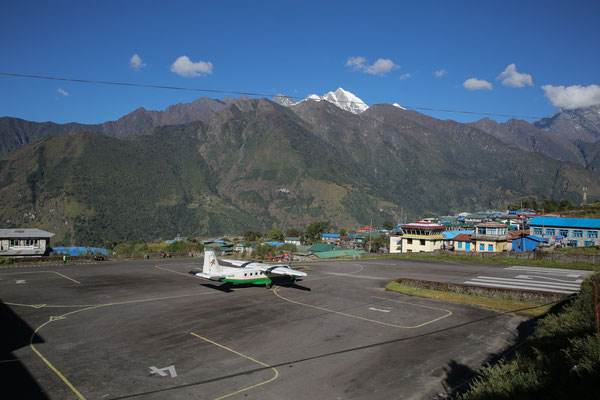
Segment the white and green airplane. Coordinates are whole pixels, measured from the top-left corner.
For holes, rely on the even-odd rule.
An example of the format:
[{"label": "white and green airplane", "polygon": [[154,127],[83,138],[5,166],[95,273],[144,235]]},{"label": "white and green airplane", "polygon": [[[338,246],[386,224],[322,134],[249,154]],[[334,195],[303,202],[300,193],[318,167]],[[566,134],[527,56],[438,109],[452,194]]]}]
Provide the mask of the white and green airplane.
[{"label": "white and green airplane", "polygon": [[206,251],[204,255],[204,262],[202,272],[193,273],[194,275],[206,279],[228,283],[235,283],[260,285],[264,284],[268,290],[272,287],[273,281],[280,280],[290,280],[294,282],[299,278],[307,276],[305,272],[298,271],[290,268],[289,265],[273,265],[250,261],[234,260],[221,260],[232,265],[228,266],[220,265],[213,251]]}]

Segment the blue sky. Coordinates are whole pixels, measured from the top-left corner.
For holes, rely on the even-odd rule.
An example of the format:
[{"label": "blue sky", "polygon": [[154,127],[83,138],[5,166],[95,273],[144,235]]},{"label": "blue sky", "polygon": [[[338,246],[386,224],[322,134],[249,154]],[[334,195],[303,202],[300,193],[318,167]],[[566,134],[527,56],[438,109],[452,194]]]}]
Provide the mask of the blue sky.
[{"label": "blue sky", "polygon": [[[342,86],[370,104],[395,102],[401,105],[548,117],[560,108],[600,103],[600,41],[600,2],[516,1],[491,2],[479,1],[364,2],[342,1],[281,1],[223,2],[175,1],[156,5],[146,1],[60,2],[5,2],[2,8],[0,72],[271,94],[281,93],[302,98],[312,93],[323,94]],[[37,121],[97,123],[118,118],[138,107],[161,110],[172,104],[192,101],[204,93],[82,84],[0,76],[0,116],[12,116]],[[483,116],[425,112],[439,118],[473,122]],[[131,66],[132,55],[139,55],[138,69]],[[219,99],[225,95],[205,94]]]}]

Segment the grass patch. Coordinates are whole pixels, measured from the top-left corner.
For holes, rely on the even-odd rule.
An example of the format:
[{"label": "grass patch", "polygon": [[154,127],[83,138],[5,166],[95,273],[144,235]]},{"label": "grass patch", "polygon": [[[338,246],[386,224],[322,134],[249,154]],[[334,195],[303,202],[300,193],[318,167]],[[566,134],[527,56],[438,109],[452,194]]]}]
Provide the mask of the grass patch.
[{"label": "grass patch", "polygon": [[497,257],[485,257],[460,255],[438,254],[413,254],[409,255],[395,256],[395,258],[433,260],[444,261],[477,263],[496,264],[507,264],[514,265],[533,266],[553,268],[575,269],[595,271],[600,271],[600,266],[595,264],[580,262],[575,262],[571,263],[565,262],[553,262],[541,259],[528,259]]},{"label": "grass patch", "polygon": [[591,246],[587,247],[582,247],[570,248],[566,247],[554,249],[554,252],[564,254],[572,254],[576,255],[580,254],[585,255],[600,255],[600,249],[595,246]]},{"label": "grass patch", "polygon": [[13,260],[9,258],[1,257],[0,258],[0,265],[6,265],[13,264]]},{"label": "grass patch", "polygon": [[549,311],[550,306],[542,306],[538,303],[525,302],[516,300],[491,298],[466,294],[441,291],[414,287],[402,284],[396,281],[391,281],[386,287],[386,289],[392,291],[408,295],[421,297],[449,302],[474,306],[483,307],[506,312],[514,312],[520,315],[535,317],[543,315]]}]

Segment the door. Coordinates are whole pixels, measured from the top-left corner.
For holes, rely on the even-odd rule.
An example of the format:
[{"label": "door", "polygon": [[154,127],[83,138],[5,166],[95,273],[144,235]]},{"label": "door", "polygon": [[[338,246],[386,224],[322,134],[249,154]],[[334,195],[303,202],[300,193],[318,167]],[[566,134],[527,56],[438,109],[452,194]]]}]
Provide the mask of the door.
[{"label": "door", "polygon": [[469,252],[470,250],[470,242],[466,242],[465,245],[465,251]]}]

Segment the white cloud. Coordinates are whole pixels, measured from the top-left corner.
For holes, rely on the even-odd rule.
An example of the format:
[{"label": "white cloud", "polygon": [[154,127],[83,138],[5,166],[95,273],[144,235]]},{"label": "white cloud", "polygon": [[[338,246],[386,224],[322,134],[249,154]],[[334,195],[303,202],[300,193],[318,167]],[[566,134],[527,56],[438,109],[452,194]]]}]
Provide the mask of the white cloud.
[{"label": "white cloud", "polygon": [[532,80],[532,76],[529,74],[521,73],[517,72],[515,63],[514,63],[507,66],[505,70],[499,75],[498,74],[497,80],[502,79],[502,83],[504,86],[515,87],[533,86]]},{"label": "white cloud", "polygon": [[480,90],[484,89],[488,90],[492,90],[493,88],[492,84],[489,82],[475,78],[471,78],[462,83],[464,84],[463,85],[466,89],[471,90]]},{"label": "white cloud", "polygon": [[380,75],[382,76],[388,73],[393,69],[399,67],[393,63],[390,59],[385,59],[379,58],[375,63],[367,67],[365,71],[366,73],[374,75]]},{"label": "white cloud", "polygon": [[58,93],[59,93],[64,96],[69,96],[69,93],[64,90],[60,88],[58,88]]},{"label": "white cloud", "polygon": [[444,69],[440,69],[442,70],[436,70],[434,73],[434,75],[438,78],[439,78],[446,74],[448,72]]},{"label": "white cloud", "polygon": [[554,106],[566,109],[584,108],[596,105],[600,105],[600,86],[593,84],[586,87],[578,85],[568,86],[570,87],[546,85],[541,87],[545,92],[545,96],[551,101]]},{"label": "white cloud", "polygon": [[130,58],[129,63],[130,67],[136,71],[140,71],[142,68],[146,66],[146,64],[142,62],[142,60],[139,56],[138,54],[132,54],[134,55]]},{"label": "white cloud", "polygon": [[369,65],[366,63],[366,59],[363,57],[349,57],[345,65],[351,68],[355,71],[360,71],[369,74],[374,75],[378,75],[382,76],[390,72],[391,70],[400,68],[392,60],[380,58],[376,60],[373,64]]},{"label": "white cloud", "polygon": [[411,75],[410,73],[407,73],[400,75],[399,80],[403,80],[408,79],[412,76]]},{"label": "white cloud", "polygon": [[193,62],[186,56],[181,56],[173,63],[170,69],[173,72],[183,77],[189,78],[208,75],[212,74],[213,64],[210,62],[199,61],[197,62]]},{"label": "white cloud", "polygon": [[365,65],[366,59],[363,57],[349,57],[345,65],[348,67],[350,67],[354,70],[362,70],[366,68]]}]

